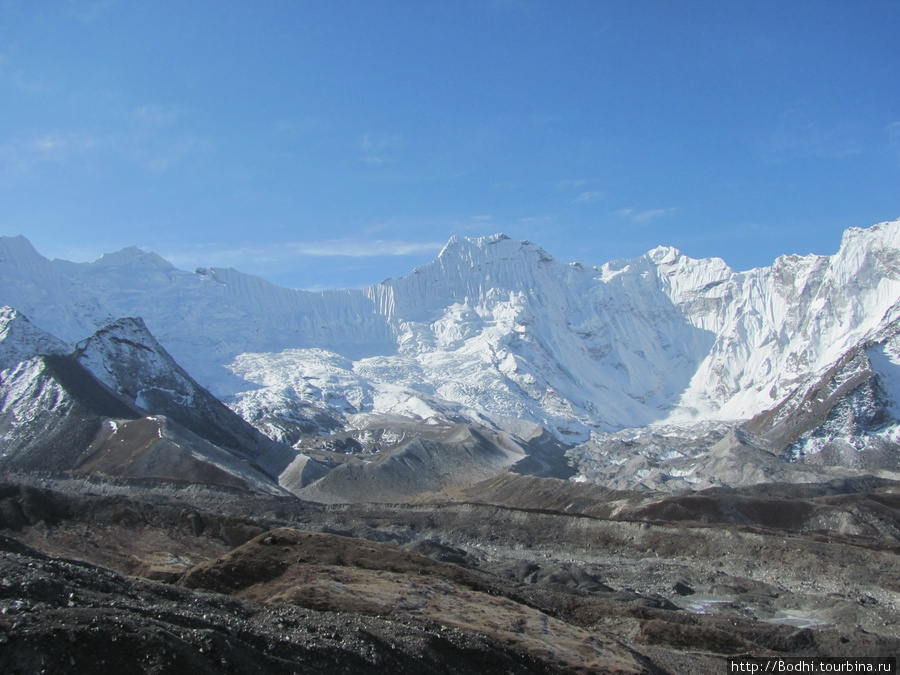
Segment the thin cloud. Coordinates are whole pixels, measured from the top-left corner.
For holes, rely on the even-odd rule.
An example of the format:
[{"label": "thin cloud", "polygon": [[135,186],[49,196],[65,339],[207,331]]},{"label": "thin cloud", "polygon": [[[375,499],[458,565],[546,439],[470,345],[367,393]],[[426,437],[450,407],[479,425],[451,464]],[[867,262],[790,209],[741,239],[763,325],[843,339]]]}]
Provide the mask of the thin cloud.
[{"label": "thin cloud", "polygon": [[393,240],[334,239],[315,242],[286,242],[257,246],[233,247],[195,246],[161,254],[176,266],[197,266],[232,267],[247,270],[259,265],[286,265],[307,257],[337,257],[358,258],[404,256],[427,254],[437,254],[446,242],[416,242]]},{"label": "thin cloud", "polygon": [[74,152],[92,150],[98,143],[93,136],[81,134],[63,134],[54,131],[31,139],[28,143],[28,148],[34,152],[39,158],[50,161],[61,161]]},{"label": "thin cloud", "polygon": [[319,118],[309,117],[311,118],[286,118],[277,120],[273,126],[275,133],[289,140],[295,140],[303,137],[313,131],[322,124]]},{"label": "thin cloud", "polygon": [[566,189],[583,187],[589,183],[589,181],[585,179],[571,179],[567,180],[562,180],[558,181],[556,185],[557,189]]},{"label": "thin cloud", "polygon": [[29,138],[16,138],[0,145],[0,170],[6,175],[27,174],[39,165],[47,163],[63,163],[75,155],[93,150],[99,143],[93,136],[84,134],[64,134],[57,131],[53,131]]},{"label": "thin cloud", "polygon": [[390,165],[394,163],[393,153],[402,145],[402,138],[398,135],[389,135],[373,136],[368,134],[364,134],[360,142],[360,149],[362,153],[360,161],[372,165]]},{"label": "thin cloud", "polygon": [[849,124],[829,124],[811,118],[802,107],[788,110],[782,114],[774,130],[760,145],[760,155],[763,160],[772,163],[780,163],[792,160],[809,157],[823,159],[839,159],[864,152],[864,148],[857,138],[855,130]]},{"label": "thin cloud", "polygon": [[183,115],[183,110],[178,106],[171,104],[149,104],[139,106],[134,109],[133,114],[136,119],[142,123],[157,127],[170,125]]},{"label": "thin cloud", "polygon": [[34,93],[42,91],[46,89],[46,85],[42,83],[27,77],[23,71],[16,66],[7,54],[0,53],[0,83],[7,83],[20,90],[27,93]]},{"label": "thin cloud", "polygon": [[83,162],[87,156],[120,156],[154,173],[168,170],[189,160],[208,154],[214,147],[208,138],[188,133],[177,133],[172,127],[182,114],[181,108],[171,105],[146,105],[134,109],[125,128],[98,135],[76,131],[51,130],[31,136],[12,137],[0,143],[0,175],[6,178],[26,176],[39,169],[40,165]]},{"label": "thin cloud", "polygon": [[331,240],[331,241],[291,244],[287,246],[300,255],[323,257],[338,256],[360,258],[368,257],[416,255],[440,251],[446,242],[412,242],[381,240],[370,241],[348,240]]},{"label": "thin cloud", "polygon": [[900,156],[900,121],[894,122],[888,125],[885,130],[888,137],[888,150],[896,155]]},{"label": "thin cloud", "polygon": [[101,18],[116,4],[116,0],[67,0],[65,7],[68,14],[83,24],[89,24]]},{"label": "thin cloud", "polygon": [[622,218],[627,219],[634,223],[640,224],[644,224],[657,219],[671,215],[677,211],[677,207],[671,207],[667,208],[642,210],[637,210],[633,208],[625,208],[617,210],[614,214]]},{"label": "thin cloud", "polygon": [[585,191],[572,200],[572,204],[585,204],[601,201],[606,198],[606,193],[602,191],[594,190],[592,191]]},{"label": "thin cloud", "polygon": [[190,158],[200,157],[210,152],[213,148],[212,142],[205,138],[187,134],[168,139],[160,140],[146,150],[138,150],[138,155],[144,167],[155,173],[166,171],[177,165],[182,165]]}]

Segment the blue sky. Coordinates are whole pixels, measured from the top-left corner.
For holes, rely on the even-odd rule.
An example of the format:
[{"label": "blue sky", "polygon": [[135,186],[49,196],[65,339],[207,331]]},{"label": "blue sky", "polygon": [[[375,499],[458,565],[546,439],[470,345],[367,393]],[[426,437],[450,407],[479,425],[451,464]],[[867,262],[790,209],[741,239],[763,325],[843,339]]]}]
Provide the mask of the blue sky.
[{"label": "blue sky", "polygon": [[131,244],[158,252],[180,267],[229,266],[296,288],[341,288],[375,283],[431,260],[451,235],[482,236],[499,232],[536,242],[561,260],[594,264],[639,255],[659,244],[674,245],[692,257],[720,256],[737,270],[770,264],[780,254],[834,253],[844,229],[900,218],[900,4],[892,0],[663,1],[631,0],[0,0],[0,235],[25,234],[44,255],[86,261]]}]

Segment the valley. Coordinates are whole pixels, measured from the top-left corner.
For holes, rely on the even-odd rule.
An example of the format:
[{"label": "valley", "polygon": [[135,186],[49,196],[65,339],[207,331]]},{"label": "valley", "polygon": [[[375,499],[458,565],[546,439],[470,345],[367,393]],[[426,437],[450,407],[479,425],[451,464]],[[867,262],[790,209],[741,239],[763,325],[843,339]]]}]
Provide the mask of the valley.
[{"label": "valley", "polygon": [[[95,629],[133,646],[127,653],[116,650],[117,666],[164,673],[175,663],[204,672],[378,672],[389,665],[401,672],[663,672],[719,673],[732,655],[892,656],[900,649],[898,586],[900,484],[888,481],[834,484],[799,490],[791,486],[679,496],[571,490],[561,481],[506,475],[460,492],[402,505],[325,505],[222,488],[66,478],[27,479],[2,485],[2,664],[5,672],[27,672],[35,663],[56,672],[79,672],[80,664],[109,653],[86,638]],[[39,649],[48,636],[72,649]]]}]

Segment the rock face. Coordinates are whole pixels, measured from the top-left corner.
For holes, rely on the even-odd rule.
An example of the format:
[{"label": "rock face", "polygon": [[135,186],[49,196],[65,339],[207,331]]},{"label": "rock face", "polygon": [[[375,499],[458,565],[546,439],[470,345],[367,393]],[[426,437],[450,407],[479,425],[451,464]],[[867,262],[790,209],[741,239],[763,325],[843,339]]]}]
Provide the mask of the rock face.
[{"label": "rock face", "polygon": [[750,420],[746,426],[768,449],[805,464],[846,466],[866,470],[900,470],[900,453],[897,448],[900,436],[900,326],[896,321],[889,324],[870,339],[860,343],[848,351],[823,373],[799,387],[777,407]]},{"label": "rock face", "polygon": [[[447,428],[457,424],[508,435],[514,445],[545,431],[561,446],[576,447],[569,458],[583,479],[600,478],[625,486],[626,469],[609,472],[610,458],[652,486],[706,483],[697,473],[705,454],[683,452],[687,440],[703,435],[719,449],[721,462],[739,465],[744,451],[827,465],[896,470],[895,441],[890,431],[896,417],[893,346],[880,346],[900,316],[900,227],[900,221],[847,231],[835,256],[782,256],[770,267],[735,273],[720,259],[695,260],[664,246],[639,257],[593,267],[561,263],[535,244],[498,235],[478,239],[452,238],[434,261],[403,277],[362,289],[313,293],[281,288],[230,269],[177,270],[157,255],[130,248],[86,264],[44,259],[23,238],[0,239],[0,300],[29,314],[37,324],[70,342],[81,340],[121,316],[141,316],[146,324],[119,322],[78,347],[96,375],[135,405],[148,405],[214,443],[265,444],[246,429],[222,428],[222,409],[203,391],[209,390],[265,434],[308,452],[374,448],[372,440],[418,425]],[[775,409],[797,421],[785,411],[831,373],[844,372],[846,355],[861,350],[872,367],[869,389],[803,417],[798,434],[758,421],[728,437],[736,424]],[[650,454],[633,467],[618,441],[637,437]],[[135,367],[156,383],[138,391],[127,379]],[[864,427],[868,453],[860,460],[861,441],[842,441]],[[173,354],[173,363],[141,360],[161,351]],[[203,423],[180,413],[186,405],[203,411]],[[267,466],[282,467],[291,458],[281,454]],[[150,372],[157,367],[173,380],[163,382]],[[102,340],[107,361],[91,352]],[[559,467],[560,451],[541,465]],[[827,421],[830,426],[817,433],[811,421]]]}]

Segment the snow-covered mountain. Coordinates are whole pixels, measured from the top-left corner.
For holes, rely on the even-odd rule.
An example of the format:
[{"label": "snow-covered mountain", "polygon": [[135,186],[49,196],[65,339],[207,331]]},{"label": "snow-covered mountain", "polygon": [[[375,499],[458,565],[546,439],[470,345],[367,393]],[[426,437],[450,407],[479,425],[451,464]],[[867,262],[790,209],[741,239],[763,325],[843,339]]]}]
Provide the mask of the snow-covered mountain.
[{"label": "snow-covered mountain", "polygon": [[442,428],[462,423],[503,430],[522,440],[538,436],[542,427],[564,444],[595,442],[627,429],[747,420],[777,406],[795,391],[822,377],[849,351],[878,337],[900,318],[900,221],[847,231],[835,256],[782,256],[770,267],[735,273],[720,259],[695,260],[664,246],[639,257],[593,267],[560,262],[535,244],[498,235],[476,239],[452,238],[436,259],[407,275],[363,289],[315,293],[281,288],[231,269],[178,270],[157,255],[130,248],[81,264],[44,258],[22,237],[0,239],[0,302],[24,312],[39,326],[73,345],[121,316],[139,316],[166,351],[202,385],[271,437],[305,446],[311,437],[356,431],[355,443],[383,442],[386,428],[417,422]]}]

